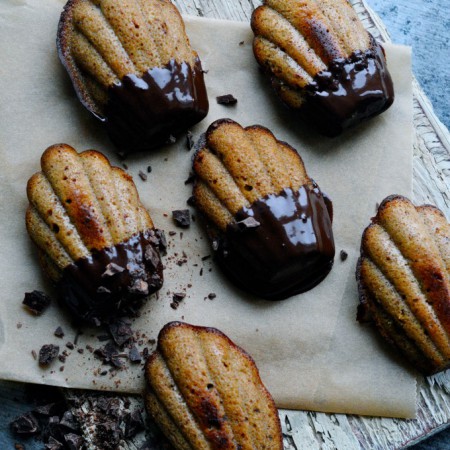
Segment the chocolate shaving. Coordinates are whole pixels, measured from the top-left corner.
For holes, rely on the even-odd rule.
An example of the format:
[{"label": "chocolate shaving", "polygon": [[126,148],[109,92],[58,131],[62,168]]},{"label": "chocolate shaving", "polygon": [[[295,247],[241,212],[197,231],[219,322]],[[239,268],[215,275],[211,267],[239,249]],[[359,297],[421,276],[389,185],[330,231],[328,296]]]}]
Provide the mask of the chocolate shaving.
[{"label": "chocolate shaving", "polygon": [[26,293],[24,299],[22,303],[31,313],[39,317],[51,303],[51,298],[41,291],[35,290],[34,291]]},{"label": "chocolate shaving", "polygon": [[190,224],[190,214],[189,210],[185,209],[187,210],[176,210],[172,211],[172,217],[175,223],[178,227],[185,228],[189,228]]},{"label": "chocolate shaving", "polygon": [[225,95],[217,96],[216,99],[218,104],[225,105],[234,105],[237,103],[237,99],[231,94],[227,94]]},{"label": "chocolate shaving", "polygon": [[42,346],[39,352],[39,364],[42,366],[46,366],[50,365],[51,362],[58,357],[59,351],[59,346],[56,346],[52,344],[48,344]]}]

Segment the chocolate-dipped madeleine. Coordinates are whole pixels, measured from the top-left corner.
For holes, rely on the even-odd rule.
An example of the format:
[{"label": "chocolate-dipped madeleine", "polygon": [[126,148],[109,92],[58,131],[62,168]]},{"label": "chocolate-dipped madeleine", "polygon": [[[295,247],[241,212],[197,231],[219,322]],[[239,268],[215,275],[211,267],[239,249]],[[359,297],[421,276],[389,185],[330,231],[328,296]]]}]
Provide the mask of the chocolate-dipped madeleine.
[{"label": "chocolate-dipped madeleine", "polygon": [[277,410],[273,399],[261,381],[258,370],[252,358],[217,329],[195,326],[179,322],[170,322],[159,333],[157,349],[147,361],[145,369],[146,381],[145,403],[148,411],[177,450],[257,449],[262,450],[283,450],[281,427]]},{"label": "chocolate-dipped madeleine", "polygon": [[40,158],[42,171],[33,175],[28,182],[27,193],[30,204],[26,213],[27,231],[39,250],[41,264],[44,270],[57,285],[61,294],[61,300],[76,318],[95,324],[139,307],[146,297],[160,289],[163,282],[163,269],[159,253],[163,240],[162,232],[155,229],[151,217],[140,201],[136,188],[130,175],[119,168],[111,166],[107,158],[99,152],[91,150],[80,153],[68,145],[60,144],[49,147]]},{"label": "chocolate-dipped madeleine", "polygon": [[205,218],[215,257],[227,275],[242,289],[267,299],[282,299],[311,289],[323,280],[332,268],[335,251],[332,229],[332,208],[330,200],[324,196],[317,185],[308,176],[300,156],[291,146],[276,139],[268,129],[257,125],[244,128],[230,119],[222,119],[213,123],[207,130],[204,141],[194,156],[193,167],[197,177],[193,192],[195,203]]},{"label": "chocolate-dipped madeleine", "polygon": [[161,146],[174,136],[203,119],[208,111],[208,102],[201,64],[197,53],[191,49],[182,18],[176,7],[168,0],[69,0],[62,13],[58,29],[57,42],[59,56],[71,79],[79,99],[86,108],[105,124],[110,137],[121,153],[146,150]]},{"label": "chocolate-dipped madeleine", "polygon": [[392,80],[386,66],[384,50],[365,29],[347,0],[264,0],[262,5],[253,12],[251,24],[255,36],[253,44],[254,54],[258,62],[270,78],[274,89],[285,104],[299,112],[302,117],[312,124],[322,133],[329,136],[337,135],[347,128],[383,112],[393,103],[394,95]]},{"label": "chocolate-dipped madeleine", "polygon": [[450,225],[441,211],[432,205],[415,206],[405,197],[393,195],[383,201],[371,223],[365,230],[362,238],[361,253],[356,273],[359,286],[360,302],[357,318],[361,321],[372,320],[382,335],[408,359],[412,365],[425,374],[431,374],[450,367]]}]

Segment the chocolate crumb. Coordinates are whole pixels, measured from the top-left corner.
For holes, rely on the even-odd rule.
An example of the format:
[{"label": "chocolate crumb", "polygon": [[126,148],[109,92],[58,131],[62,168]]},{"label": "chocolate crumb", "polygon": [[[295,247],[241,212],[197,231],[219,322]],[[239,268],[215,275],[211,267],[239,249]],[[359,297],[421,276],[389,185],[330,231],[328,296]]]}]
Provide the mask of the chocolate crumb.
[{"label": "chocolate crumb", "polygon": [[39,352],[39,364],[42,366],[48,366],[54,359],[58,357],[59,351],[59,346],[56,346],[52,344],[48,344],[42,346]]},{"label": "chocolate crumb", "polygon": [[64,337],[64,333],[62,328],[60,327],[62,326],[58,326],[54,332],[54,335],[59,338],[60,338]]},{"label": "chocolate crumb", "polygon": [[63,372],[65,367],[66,366],[61,366],[59,369],[60,372]]},{"label": "chocolate crumb", "polygon": [[172,298],[173,300],[174,301],[179,303],[180,302],[186,297],[186,294],[184,293],[174,293]]},{"label": "chocolate crumb", "polygon": [[79,354],[84,354],[84,349],[82,348],[78,348],[77,351]]},{"label": "chocolate crumb", "polygon": [[187,210],[176,210],[172,211],[172,217],[175,223],[178,227],[185,228],[189,228],[190,224],[190,214],[189,210],[185,209]]},{"label": "chocolate crumb", "polygon": [[140,170],[138,174],[141,179],[141,180],[146,181],[147,181],[147,176],[144,172]]},{"label": "chocolate crumb", "polygon": [[234,105],[237,103],[237,99],[232,95],[231,94],[227,94],[225,95],[217,96],[216,99],[218,104],[225,105]]},{"label": "chocolate crumb", "polygon": [[203,276],[203,268],[201,268],[199,274],[199,276]]},{"label": "chocolate crumb", "polygon": [[186,136],[186,145],[188,150],[190,150],[192,149],[194,145],[194,141],[192,132],[191,131],[187,131]]},{"label": "chocolate crumb", "polygon": [[147,167],[147,173],[151,173],[152,172],[152,168],[149,164]]},{"label": "chocolate crumb", "polygon": [[37,354],[35,350],[32,350],[31,352],[33,359],[37,360],[35,359],[37,359]]},{"label": "chocolate crumb", "polygon": [[58,359],[61,363],[65,363],[66,361],[66,356],[62,354],[60,354],[59,356],[58,354]]},{"label": "chocolate crumb", "polygon": [[208,295],[208,299],[212,300],[216,298],[217,295],[215,293],[211,293],[209,294]]},{"label": "chocolate crumb", "polygon": [[43,291],[34,290],[34,291],[26,293],[24,299],[22,303],[31,313],[37,316],[42,315],[46,308],[50,305],[51,301],[50,297],[48,297]]},{"label": "chocolate crumb", "polygon": [[205,261],[211,258],[211,255],[207,255],[203,257],[200,259],[203,261]]},{"label": "chocolate crumb", "polygon": [[245,42],[244,41],[240,41],[239,44],[239,46],[243,46]]},{"label": "chocolate crumb", "polygon": [[348,255],[346,251],[342,250],[340,252],[340,257],[341,261],[345,261],[347,259]]},{"label": "chocolate crumb", "polygon": [[21,329],[23,325],[21,325],[23,324],[19,322],[16,324],[16,328],[19,329]]},{"label": "chocolate crumb", "polygon": [[75,346],[74,345],[72,342],[69,341],[66,343],[66,347],[72,350],[73,350]]}]

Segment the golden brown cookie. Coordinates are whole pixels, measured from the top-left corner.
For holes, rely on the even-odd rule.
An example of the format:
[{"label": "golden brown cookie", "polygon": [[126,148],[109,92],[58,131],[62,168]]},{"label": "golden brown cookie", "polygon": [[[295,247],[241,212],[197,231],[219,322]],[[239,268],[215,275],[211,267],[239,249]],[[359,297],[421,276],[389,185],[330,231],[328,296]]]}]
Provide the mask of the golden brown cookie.
[{"label": "golden brown cookie", "polygon": [[159,333],[157,350],[148,358],[145,369],[146,382],[145,403],[148,411],[177,450],[203,450],[238,449],[283,450],[281,427],[275,403],[261,381],[258,370],[252,358],[217,329],[190,325],[178,322],[170,322]]},{"label": "golden brown cookie", "polygon": [[241,288],[264,298],[273,299],[282,299],[312,288],[325,278],[331,269],[335,251],[332,230],[332,210],[331,203],[307,174],[301,157],[291,146],[276,139],[268,129],[256,125],[245,128],[230,119],[222,119],[211,124],[194,158],[193,168],[197,178],[194,188],[194,202],[205,218],[215,257],[227,275]]},{"label": "golden brown cookie", "polygon": [[386,198],[379,207],[377,214],[362,236],[361,255],[357,269],[357,277],[361,302],[358,311],[358,317],[360,321],[372,319],[383,336],[400,351],[417,368],[425,374],[431,374],[450,367],[450,226],[442,212],[434,206],[428,205],[416,207],[405,197],[395,195]]},{"label": "golden brown cookie", "polygon": [[161,288],[163,281],[162,265],[159,251],[164,242],[162,231],[155,230],[151,217],[140,201],[136,188],[131,177],[120,168],[112,167],[106,157],[98,152],[91,150],[80,153],[68,145],[60,144],[49,147],[43,154],[41,160],[42,171],[33,175],[28,182],[27,193],[30,204],[26,213],[26,224],[28,233],[39,249],[41,265],[50,278],[58,285],[62,300],[76,318],[95,323],[138,307],[144,298]]},{"label": "golden brown cookie", "polygon": [[60,19],[57,40],[59,56],[71,79],[79,99],[88,110],[105,123],[110,137],[122,153],[146,150],[162,145],[173,135],[177,134],[203,119],[208,111],[208,102],[201,64],[196,52],[191,49],[182,18],[175,6],[168,0],[68,0]]},{"label": "golden brown cookie", "polygon": [[324,135],[335,136],[345,129],[384,111],[392,104],[394,98],[393,85],[387,68],[383,49],[364,28],[353,9],[347,0],[266,0],[253,12],[251,24],[255,36],[253,44],[254,54],[258,62],[270,78],[274,89],[286,105],[300,112],[301,116],[318,128]]}]

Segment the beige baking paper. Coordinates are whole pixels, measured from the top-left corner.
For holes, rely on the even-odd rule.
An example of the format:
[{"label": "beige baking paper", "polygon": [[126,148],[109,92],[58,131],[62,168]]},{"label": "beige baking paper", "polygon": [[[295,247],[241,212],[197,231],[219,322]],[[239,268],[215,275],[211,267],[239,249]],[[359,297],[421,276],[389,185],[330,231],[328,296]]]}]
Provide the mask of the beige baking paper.
[{"label": "beige baking paper", "polygon": [[[192,188],[183,182],[188,178],[192,153],[187,151],[184,136],[175,144],[150,154],[139,154],[127,159],[128,172],[133,175],[142,199],[158,227],[178,232],[168,237],[170,246],[165,261],[165,282],[158,299],[151,298],[132,327],[145,334],[139,348],[154,348],[148,339],[154,339],[165,322],[176,320],[219,328],[254,357],[266,384],[280,407],[373,415],[410,417],[415,415],[415,377],[393,355],[371,329],[356,322],[357,291],[354,275],[361,233],[375,212],[376,204],[390,193],[411,195],[412,167],[412,108],[410,52],[406,47],[387,46],[386,51],[396,90],[395,104],[386,113],[337,139],[322,138],[299,122],[282,106],[261,74],[253,58],[249,24],[187,18],[188,33],[203,62],[211,107],[208,117],[192,130],[196,139],[216,118],[229,117],[244,125],[260,124],[270,128],[276,136],[298,149],[310,174],[334,202],[334,226],[337,254],[333,270],[324,282],[311,291],[282,302],[261,301],[236,289],[220,274],[212,259],[201,259],[212,252],[197,221],[181,234],[171,221],[171,210],[184,209]],[[131,366],[115,374],[99,375],[106,367],[86,349],[86,344],[96,348],[105,344],[97,339],[102,330],[84,330],[74,350],[66,349],[65,342],[74,341],[76,332],[55,301],[42,317],[32,317],[21,306],[25,292],[37,289],[52,292],[38,266],[35,249],[27,237],[24,225],[24,215],[27,204],[25,189],[27,179],[38,170],[40,155],[48,145],[65,142],[80,150],[94,148],[107,154],[114,164],[121,165],[112,146],[97,122],[78,103],[67,76],[58,60],[55,47],[56,28],[63,2],[56,0],[3,0],[0,4],[0,84],[0,182],[1,186],[0,223],[1,256],[0,261],[1,292],[0,313],[0,378],[68,387],[140,393],[144,385],[142,366]],[[41,369],[31,354],[50,342],[69,352],[65,364],[56,360],[49,369]],[[238,100],[237,106],[227,107],[216,104],[215,96],[232,93]],[[186,297],[175,311],[170,306],[173,292],[187,292]],[[145,182],[137,175],[150,165],[152,170]],[[66,335],[60,340],[52,334],[59,325]],[[341,249],[348,253],[348,260],[341,261],[339,255]],[[207,298],[211,292],[217,294],[214,300]],[[182,265],[183,251],[188,261]]]}]

